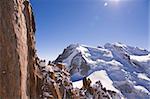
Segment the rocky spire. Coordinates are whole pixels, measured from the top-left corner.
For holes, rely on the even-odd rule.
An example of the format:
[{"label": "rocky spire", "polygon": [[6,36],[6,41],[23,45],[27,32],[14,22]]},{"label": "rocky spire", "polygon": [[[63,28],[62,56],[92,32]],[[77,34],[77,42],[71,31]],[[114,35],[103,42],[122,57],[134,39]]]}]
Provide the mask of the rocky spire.
[{"label": "rocky spire", "polygon": [[34,38],[35,30],[35,25],[33,13],[30,4],[27,0],[0,0],[0,98],[5,99],[16,99],[30,99],[32,96],[32,99],[36,98],[36,83],[35,78],[36,78],[33,73],[35,61],[35,42]]}]

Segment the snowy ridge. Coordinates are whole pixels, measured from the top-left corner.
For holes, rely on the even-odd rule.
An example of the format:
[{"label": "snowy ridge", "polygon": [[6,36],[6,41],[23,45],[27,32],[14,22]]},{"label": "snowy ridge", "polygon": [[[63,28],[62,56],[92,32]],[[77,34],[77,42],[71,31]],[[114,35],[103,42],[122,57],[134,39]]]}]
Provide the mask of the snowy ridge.
[{"label": "snowy ridge", "polygon": [[[120,93],[125,97],[129,99],[136,99],[149,99],[150,97],[150,52],[146,50],[141,48],[128,46],[124,44],[118,43],[116,43],[112,44],[108,43],[101,47],[96,48],[94,47],[90,47],[85,45],[75,44],[71,45],[65,49],[65,54],[64,52],[57,58],[55,62],[61,62],[65,63],[70,71],[72,81],[80,81],[83,77],[87,77],[91,78],[94,82],[99,80],[102,82],[108,82],[109,84],[108,85],[110,86],[105,86],[105,83],[101,83],[107,88],[105,89],[113,89],[114,92]],[[76,83],[76,84],[72,84],[77,86],[77,82],[74,82]],[[96,76],[92,76],[95,75],[96,73]]]}]

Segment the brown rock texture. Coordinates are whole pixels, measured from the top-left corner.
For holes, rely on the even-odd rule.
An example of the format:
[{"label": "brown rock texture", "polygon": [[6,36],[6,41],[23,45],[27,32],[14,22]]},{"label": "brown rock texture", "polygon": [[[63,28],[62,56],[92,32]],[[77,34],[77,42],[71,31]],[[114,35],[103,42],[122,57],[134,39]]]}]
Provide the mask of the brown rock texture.
[{"label": "brown rock texture", "polygon": [[60,63],[55,64],[49,62],[47,66],[46,62],[43,60],[37,59],[36,63],[37,63],[35,71],[35,73],[39,78],[41,82],[41,86],[38,85],[38,87],[40,90],[41,91],[40,94],[39,93],[41,99],[121,99],[119,95],[115,92],[110,90],[108,90],[104,87],[102,85],[100,81],[98,81],[93,85],[92,86],[92,81],[88,78],[84,77],[83,80],[83,85],[81,89],[73,87],[73,83],[70,79],[70,74],[66,68],[64,64]]},{"label": "brown rock texture", "polygon": [[40,89],[41,93],[39,93],[41,99],[46,99],[44,98],[49,99],[71,99],[71,91],[73,88],[72,84],[70,80],[70,76],[65,67],[63,64],[58,64],[48,63],[50,64],[46,65],[45,61],[41,60],[37,60],[37,64],[38,64],[36,69],[36,73],[35,74],[40,78],[41,82],[41,87],[39,84],[38,87]]},{"label": "brown rock texture", "polygon": [[28,1],[24,0],[0,0],[0,99],[36,99],[36,80],[34,74],[33,74],[35,62],[35,40],[34,36],[35,28],[34,18],[33,16],[32,9]]}]

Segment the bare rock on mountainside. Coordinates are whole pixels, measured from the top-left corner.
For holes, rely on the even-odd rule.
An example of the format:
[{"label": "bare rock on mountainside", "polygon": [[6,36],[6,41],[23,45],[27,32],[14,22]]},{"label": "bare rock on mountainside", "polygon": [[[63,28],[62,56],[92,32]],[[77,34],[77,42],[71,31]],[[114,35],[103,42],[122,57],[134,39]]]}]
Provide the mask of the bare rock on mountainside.
[{"label": "bare rock on mountainside", "polygon": [[38,64],[36,68],[35,74],[40,78],[41,82],[41,86],[39,87],[41,91],[41,93],[39,95],[41,99],[48,99],[46,98],[55,99],[71,99],[71,90],[73,89],[72,82],[70,80],[70,75],[65,68],[63,64],[50,64],[46,65],[45,61],[37,60],[37,64]]},{"label": "bare rock on mountainside", "polygon": [[36,68],[35,74],[39,77],[42,83],[42,84],[39,88],[41,89],[41,93],[39,94],[41,99],[121,99],[121,98],[116,92],[109,90],[105,90],[107,89],[103,87],[100,81],[96,82],[93,86],[91,83],[93,82],[91,80],[86,78],[86,76],[83,80],[83,85],[81,89],[77,88],[74,88],[71,80],[70,79],[70,74],[66,68],[62,63],[54,64],[53,63],[46,65],[45,61],[41,60],[38,60],[37,63],[38,64]]},{"label": "bare rock on mountainside", "polygon": [[3,99],[30,99],[32,96],[32,99],[36,98],[36,87],[35,78],[33,73],[35,60],[35,33],[34,35],[35,30],[35,26],[34,19],[32,11],[32,9],[29,2],[25,0],[0,0],[0,98]]}]

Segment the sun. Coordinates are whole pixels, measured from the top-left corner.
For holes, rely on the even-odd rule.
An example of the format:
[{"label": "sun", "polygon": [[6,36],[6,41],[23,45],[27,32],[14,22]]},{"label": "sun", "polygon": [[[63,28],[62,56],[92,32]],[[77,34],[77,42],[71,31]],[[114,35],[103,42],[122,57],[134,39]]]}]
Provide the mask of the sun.
[{"label": "sun", "polygon": [[104,4],[105,7],[109,5],[108,4],[106,1]]}]

